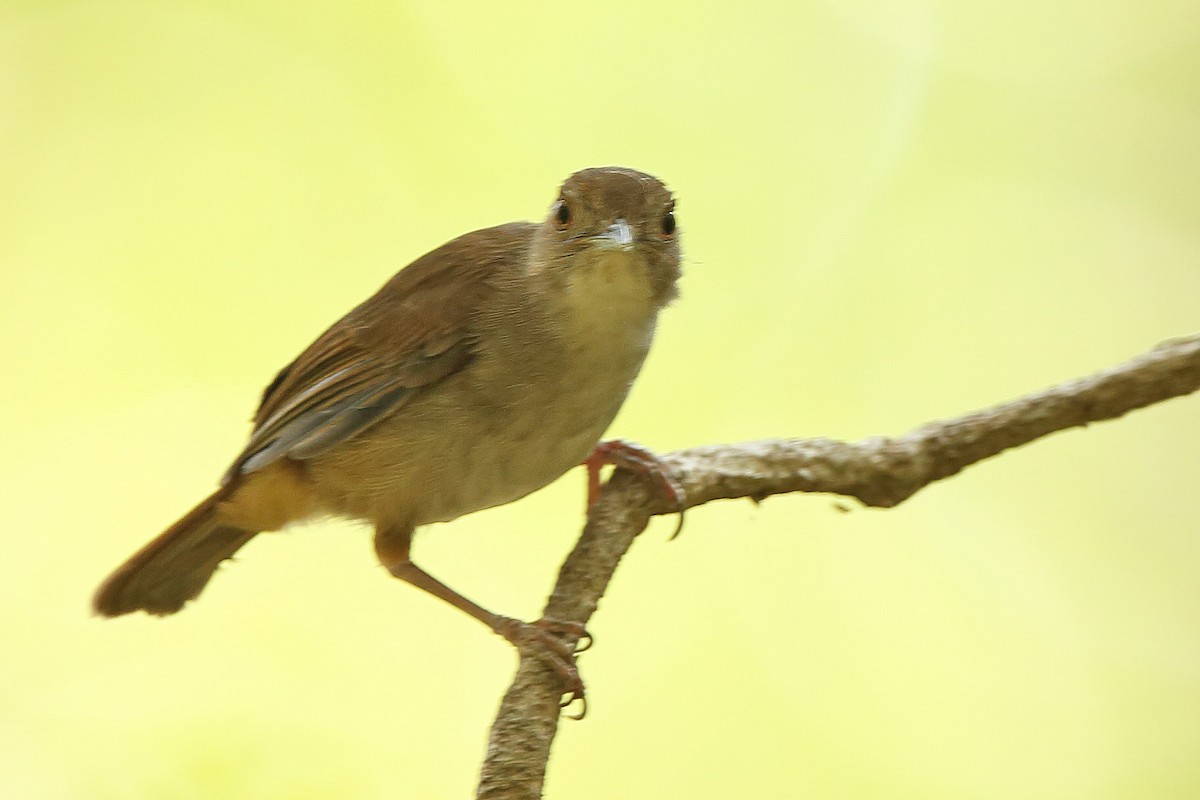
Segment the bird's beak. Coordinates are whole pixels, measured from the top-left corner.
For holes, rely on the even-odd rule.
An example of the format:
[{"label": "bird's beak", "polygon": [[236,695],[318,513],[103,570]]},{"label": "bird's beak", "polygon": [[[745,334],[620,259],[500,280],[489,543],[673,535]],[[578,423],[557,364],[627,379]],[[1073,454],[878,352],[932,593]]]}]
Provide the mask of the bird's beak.
[{"label": "bird's beak", "polygon": [[623,219],[617,219],[607,230],[595,236],[595,244],[604,249],[628,250],[633,247],[634,239],[633,232],[629,224]]}]

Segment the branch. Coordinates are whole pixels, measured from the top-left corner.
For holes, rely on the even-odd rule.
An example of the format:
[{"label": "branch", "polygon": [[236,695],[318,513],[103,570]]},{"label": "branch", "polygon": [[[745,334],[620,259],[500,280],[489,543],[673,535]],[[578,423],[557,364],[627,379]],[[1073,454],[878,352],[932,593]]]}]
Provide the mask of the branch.
[{"label": "branch", "polygon": [[[692,448],[661,456],[686,493],[688,508],[719,499],[748,498],[758,501],[770,495],[802,491],[850,495],[868,506],[893,507],[933,482],[955,475],[967,466],[1056,431],[1119,417],[1127,412],[1200,389],[1200,335],[1167,341],[1149,352],[1122,365],[959,418],[929,423],[899,438],[874,437],[852,443],[823,439],[774,440]],[[540,798],[550,748],[559,720],[560,679],[536,657],[524,652],[516,675],[503,700],[492,730],[477,797],[529,800]],[[578,543],[564,563],[544,613],[545,617],[587,623],[623,555],[654,514],[672,513],[663,500],[634,475],[618,469],[596,503]]]}]

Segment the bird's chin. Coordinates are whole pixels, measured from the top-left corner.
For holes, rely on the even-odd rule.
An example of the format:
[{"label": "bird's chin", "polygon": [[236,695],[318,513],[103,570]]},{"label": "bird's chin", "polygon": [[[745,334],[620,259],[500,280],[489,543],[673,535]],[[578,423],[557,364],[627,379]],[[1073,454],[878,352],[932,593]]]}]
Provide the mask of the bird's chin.
[{"label": "bird's chin", "polygon": [[603,237],[598,237],[592,240],[592,249],[600,253],[627,253],[636,250],[636,245],[632,242],[619,242],[609,238]]}]

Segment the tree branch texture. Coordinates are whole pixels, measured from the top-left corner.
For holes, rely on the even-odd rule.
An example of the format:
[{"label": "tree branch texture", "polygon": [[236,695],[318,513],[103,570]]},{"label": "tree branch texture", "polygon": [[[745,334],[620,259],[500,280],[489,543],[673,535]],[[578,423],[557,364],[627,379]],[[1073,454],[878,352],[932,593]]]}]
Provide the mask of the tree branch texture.
[{"label": "tree branch texture", "polygon": [[[750,498],[757,501],[771,495],[794,492],[819,492],[851,496],[868,506],[891,508],[931,483],[954,475],[970,465],[1059,430],[1109,419],[1200,388],[1200,334],[1168,341],[1124,364],[958,418],[928,423],[900,437],[873,437],[855,442],[814,439],[771,440],[691,448],[660,456],[686,494],[688,509],[717,499]],[[491,733],[477,798],[533,800],[540,797],[550,748],[559,720],[560,678],[535,655],[524,651],[515,678],[503,699]],[[672,512],[663,500],[635,475],[617,469],[594,507],[579,541],[563,565],[543,615],[584,624],[592,616],[620,560],[652,515]]]}]

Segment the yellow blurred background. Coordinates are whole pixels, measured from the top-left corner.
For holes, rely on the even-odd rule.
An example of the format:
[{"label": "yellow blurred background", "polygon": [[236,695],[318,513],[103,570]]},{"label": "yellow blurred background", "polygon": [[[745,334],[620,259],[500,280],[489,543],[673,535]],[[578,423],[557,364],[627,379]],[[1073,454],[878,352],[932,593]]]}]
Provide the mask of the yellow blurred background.
[{"label": "yellow blurred background", "polygon": [[[205,495],[243,442],[259,389],[315,335],[414,257],[466,230],[543,215],[563,177],[582,166],[619,163],[659,174],[677,192],[687,274],[642,377],[612,433],[661,449],[774,436],[894,434],[1108,366],[1200,325],[1200,14],[1194,0],[1131,0],[1062,4],[1015,0],[701,4],[153,2],[1,0],[0,24],[0,335],[7,389],[1,392],[0,795],[5,798],[454,798],[472,794],[491,716],[515,664],[510,647],[464,615],[385,576],[363,527],[331,522],[258,538],[178,617],[91,619],[89,593],[112,567]],[[692,512],[682,539],[666,544],[672,521],[656,521],[629,554],[592,625],[598,646],[581,661],[592,699],[588,720],[561,727],[546,789],[552,798],[1173,798],[1200,797],[1200,399],[1190,397],[1016,450],[931,488],[896,510],[838,512],[832,497],[804,496],[715,504]],[[580,471],[522,502],[439,526],[418,538],[416,560],[467,595],[500,612],[535,618],[583,519]]]}]

